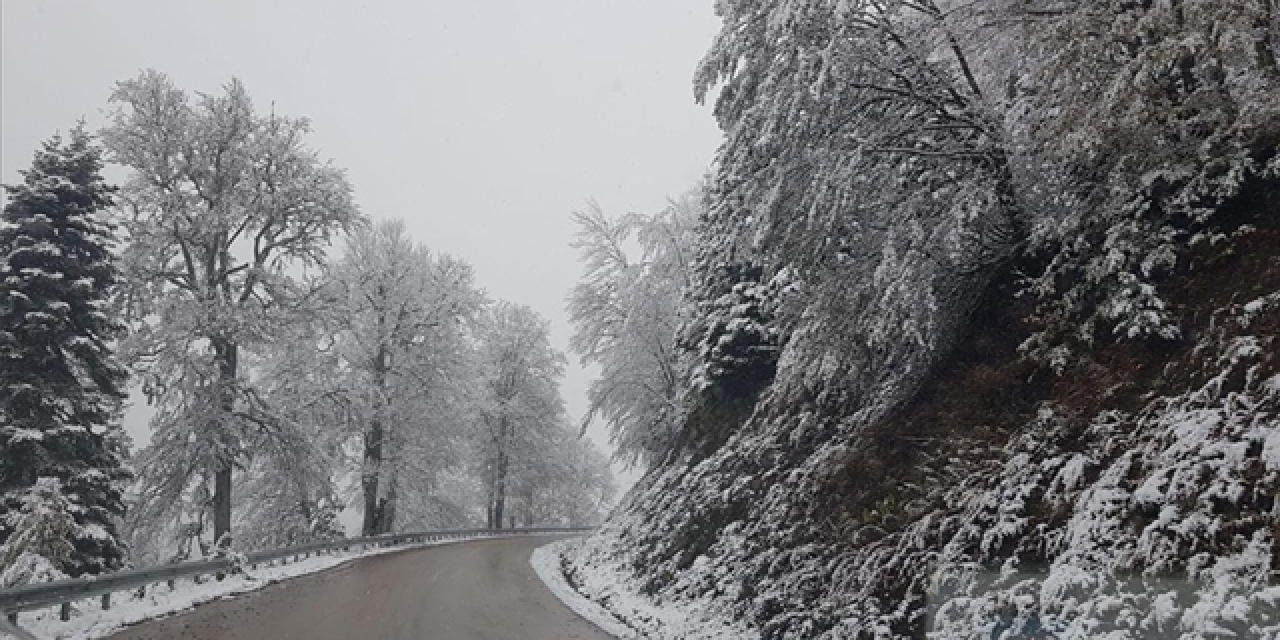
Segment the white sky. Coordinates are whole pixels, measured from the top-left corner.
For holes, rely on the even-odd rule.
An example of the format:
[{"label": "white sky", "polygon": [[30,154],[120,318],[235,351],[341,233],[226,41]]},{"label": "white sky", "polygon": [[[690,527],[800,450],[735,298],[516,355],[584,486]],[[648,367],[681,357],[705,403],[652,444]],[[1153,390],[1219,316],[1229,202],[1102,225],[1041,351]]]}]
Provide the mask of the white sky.
[{"label": "white sky", "polygon": [[[349,171],[359,204],[370,217],[403,217],[416,240],[471,261],[489,295],[530,305],[551,320],[557,347],[567,350],[569,328],[563,302],[581,268],[568,244],[573,230],[568,214],[593,197],[611,213],[656,210],[702,176],[720,139],[709,109],[693,103],[691,73],[719,27],[710,0],[459,0],[439,2],[223,1],[208,3],[126,0],[4,0],[0,11],[0,182],[15,183],[40,141],[84,116],[95,129],[101,124],[112,84],[149,67],[165,72],[183,89],[214,91],[232,76],[241,78],[260,108],[312,118],[311,145]],[[587,376],[573,357],[562,391],[574,419],[584,411]],[[134,411],[129,428],[142,443],[148,439]],[[604,434],[596,427],[590,435],[603,445]]]}]

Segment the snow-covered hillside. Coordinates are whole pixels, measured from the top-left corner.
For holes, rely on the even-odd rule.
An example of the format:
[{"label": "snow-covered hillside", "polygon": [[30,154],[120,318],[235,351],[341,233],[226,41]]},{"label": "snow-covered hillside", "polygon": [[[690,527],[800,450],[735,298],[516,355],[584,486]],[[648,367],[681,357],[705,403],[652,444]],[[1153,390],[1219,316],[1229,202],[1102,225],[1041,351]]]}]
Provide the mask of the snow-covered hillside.
[{"label": "snow-covered hillside", "polygon": [[[1280,15],[1263,2],[848,2],[720,3],[724,29],[702,65],[700,87],[721,86],[716,111],[726,134],[694,248],[699,275],[682,309],[681,364],[688,373],[676,438],[601,531],[566,557],[565,573],[590,597],[624,592],[656,604],[710,611],[765,638],[1248,638],[1280,635],[1280,205],[1280,78],[1275,61]],[[729,299],[745,289],[761,294],[751,306]]]}]

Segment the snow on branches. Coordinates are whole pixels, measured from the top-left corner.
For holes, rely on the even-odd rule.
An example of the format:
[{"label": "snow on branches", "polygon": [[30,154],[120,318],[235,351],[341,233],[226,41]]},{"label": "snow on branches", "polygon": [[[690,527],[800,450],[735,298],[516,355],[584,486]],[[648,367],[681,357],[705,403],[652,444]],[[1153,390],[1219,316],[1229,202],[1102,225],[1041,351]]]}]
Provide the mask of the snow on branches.
[{"label": "snow on branches", "polygon": [[576,329],[570,344],[586,364],[600,365],[601,372],[588,389],[590,405],[582,427],[598,416],[608,424],[615,448],[615,456],[631,463],[650,464],[665,455],[676,439],[683,412],[684,364],[673,344],[680,319],[678,315],[688,277],[693,228],[702,205],[700,189],[671,202],[663,211],[651,215],[632,214],[610,221],[594,202],[574,216],[579,228],[573,244],[584,263],[584,275],[571,293],[567,307]]},{"label": "snow on branches", "polygon": [[[698,100],[719,89],[714,112],[725,134],[694,243],[694,278],[682,311],[703,372],[686,390],[709,388],[756,346],[777,348],[776,363],[757,389],[731,391],[688,413],[678,435],[695,445],[652,470],[592,548],[608,550],[644,593],[749,620],[763,637],[989,637],[1064,632],[1073,637],[1274,635],[1275,475],[1269,463],[1274,437],[1274,319],[1266,303],[1275,287],[1276,200],[1280,190],[1280,84],[1274,54],[1280,17],[1266,2],[955,2],[928,0],[744,0],[716,5],[724,25],[694,79]],[[1258,334],[1221,337],[1222,327],[1247,325]],[[1232,311],[1240,296],[1253,298],[1247,320]]]},{"label": "snow on branches", "polygon": [[117,109],[102,135],[113,160],[131,170],[121,195],[127,235],[122,262],[129,281],[129,316],[135,328],[127,347],[140,364],[147,390],[157,405],[155,446],[165,449],[166,464],[147,473],[167,473],[149,482],[171,490],[147,497],[172,507],[193,483],[212,483],[213,538],[224,541],[231,528],[231,470],[243,462],[251,437],[275,435],[284,426],[267,413],[240,365],[242,349],[248,357],[314,300],[315,289],[296,274],[320,263],[335,234],[358,227],[364,220],[352,202],[351,189],[342,171],[323,161],[304,142],[310,126],[305,119],[257,113],[242,83],[232,79],[220,94],[189,95],[157,71],[145,71],[135,78],[118,83],[111,99]]},{"label": "snow on branches", "polygon": [[43,556],[51,568],[72,575],[113,570],[124,564],[125,549],[116,532],[116,520],[124,511],[121,493],[131,474],[125,465],[123,437],[117,422],[127,373],[112,351],[124,327],[107,313],[120,276],[113,257],[115,228],[107,218],[114,188],[103,181],[101,152],[87,132],[78,125],[65,142],[57,135],[39,149],[21,184],[6,187],[10,200],[4,209],[0,231],[0,452],[0,543],[12,541],[9,551],[17,553],[35,543],[16,540],[31,522],[20,510],[39,506],[27,499],[42,498],[42,517],[71,521],[62,534],[72,550]]}]

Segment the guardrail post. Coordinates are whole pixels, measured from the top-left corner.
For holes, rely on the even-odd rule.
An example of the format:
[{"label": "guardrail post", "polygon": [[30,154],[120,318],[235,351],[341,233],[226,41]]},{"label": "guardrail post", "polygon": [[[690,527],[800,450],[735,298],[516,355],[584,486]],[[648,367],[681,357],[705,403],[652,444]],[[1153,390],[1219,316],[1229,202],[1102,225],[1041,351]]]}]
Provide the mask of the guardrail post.
[{"label": "guardrail post", "polygon": [[71,602],[63,602],[60,607],[60,611],[59,616],[60,620],[65,622],[70,620],[71,608]]},{"label": "guardrail post", "polygon": [[109,610],[111,605],[111,593],[110,592],[102,594],[101,599],[101,608],[104,610]]}]

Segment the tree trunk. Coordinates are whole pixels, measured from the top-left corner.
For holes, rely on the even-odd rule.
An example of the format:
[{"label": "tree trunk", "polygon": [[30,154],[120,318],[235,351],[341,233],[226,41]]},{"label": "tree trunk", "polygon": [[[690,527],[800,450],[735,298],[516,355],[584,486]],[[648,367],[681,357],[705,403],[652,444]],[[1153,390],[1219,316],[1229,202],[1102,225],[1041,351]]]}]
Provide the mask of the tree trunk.
[{"label": "tree trunk", "polygon": [[[221,548],[229,548],[231,544],[232,473],[234,453],[237,443],[230,441],[226,432],[218,434],[222,449],[219,453],[214,475],[213,515],[215,545]],[[219,425],[230,419],[235,403],[235,384],[238,362],[238,345],[225,339],[215,339],[210,341],[214,349],[219,371],[221,415]]]},{"label": "tree trunk", "polygon": [[531,483],[525,490],[525,509],[523,526],[527,527],[532,527],[534,522],[534,488]]},{"label": "tree trunk", "polygon": [[368,536],[376,533],[380,507],[378,500],[379,472],[382,454],[382,427],[380,419],[374,418],[371,423],[369,430],[365,433],[363,463],[362,484],[364,503],[364,509],[362,525],[362,535]]},{"label": "tree trunk", "polygon": [[509,462],[509,457],[506,450],[508,423],[506,416],[502,416],[499,420],[497,433],[492,436],[493,451],[490,466],[488,493],[488,502],[487,524],[489,529],[501,529],[503,525],[503,519],[506,497],[506,487]]},{"label": "tree trunk", "polygon": [[371,434],[365,434],[365,470],[362,476],[362,485],[364,502],[362,526],[361,531],[363,536],[373,535],[376,527],[378,507],[377,498],[377,481],[376,472],[370,470],[370,446]]},{"label": "tree trunk", "polygon": [[364,445],[362,483],[364,503],[364,511],[362,525],[362,535],[366,536],[380,534],[382,504],[379,500],[379,487],[383,458],[384,429],[382,417],[387,375],[388,348],[385,343],[379,346],[374,369],[375,395],[373,406],[373,413],[369,427],[364,436]]},{"label": "tree trunk", "polygon": [[397,509],[398,487],[398,476],[395,465],[392,464],[386,483],[386,496],[379,514],[378,534],[392,533],[394,527]]},{"label": "tree trunk", "polygon": [[496,481],[496,461],[491,461],[487,481],[486,510],[486,528],[490,529],[494,529],[494,507],[496,495],[495,491]]},{"label": "tree trunk", "polygon": [[215,474],[213,503],[214,517],[214,535],[215,545],[220,548],[229,548],[231,544],[230,532],[231,524],[231,507],[232,471],[227,461],[221,460]]},{"label": "tree trunk", "polygon": [[301,532],[297,534],[290,532],[287,544],[292,545],[310,542],[314,541],[313,535],[315,531],[314,522],[313,502],[305,498],[298,501],[298,506],[299,512],[305,524],[305,529]]},{"label": "tree trunk", "polygon": [[505,508],[506,490],[506,480],[508,465],[508,457],[505,451],[501,451],[498,456],[497,475],[495,484],[494,511],[494,529],[501,529],[503,524],[503,517]]}]

